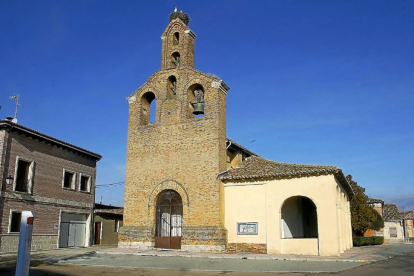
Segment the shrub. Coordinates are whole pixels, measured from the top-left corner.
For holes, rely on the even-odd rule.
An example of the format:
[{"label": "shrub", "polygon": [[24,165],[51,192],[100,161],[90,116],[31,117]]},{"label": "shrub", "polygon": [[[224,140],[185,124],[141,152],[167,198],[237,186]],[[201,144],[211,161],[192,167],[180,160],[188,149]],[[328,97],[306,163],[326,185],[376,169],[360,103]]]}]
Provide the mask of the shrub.
[{"label": "shrub", "polygon": [[375,245],[379,245],[383,244],[384,240],[384,237],[368,237],[358,236],[354,236],[353,239],[353,245],[356,246],[360,246]]}]

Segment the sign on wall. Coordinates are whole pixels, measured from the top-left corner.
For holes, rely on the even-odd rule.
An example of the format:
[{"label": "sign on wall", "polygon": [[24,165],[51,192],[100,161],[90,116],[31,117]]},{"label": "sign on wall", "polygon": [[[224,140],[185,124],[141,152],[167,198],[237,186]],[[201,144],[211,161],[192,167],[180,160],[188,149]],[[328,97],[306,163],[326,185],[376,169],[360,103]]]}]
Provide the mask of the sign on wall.
[{"label": "sign on wall", "polygon": [[257,235],[258,233],[258,223],[256,222],[238,222],[237,225],[237,234],[240,235]]}]

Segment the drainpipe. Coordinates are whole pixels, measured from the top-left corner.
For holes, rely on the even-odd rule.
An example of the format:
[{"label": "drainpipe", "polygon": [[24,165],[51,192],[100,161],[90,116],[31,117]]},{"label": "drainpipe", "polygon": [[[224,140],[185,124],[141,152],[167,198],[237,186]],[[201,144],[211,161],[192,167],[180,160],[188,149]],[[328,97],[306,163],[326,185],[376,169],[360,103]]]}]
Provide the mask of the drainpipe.
[{"label": "drainpipe", "polygon": [[231,146],[232,142],[230,139],[228,146],[227,145],[226,150]]}]

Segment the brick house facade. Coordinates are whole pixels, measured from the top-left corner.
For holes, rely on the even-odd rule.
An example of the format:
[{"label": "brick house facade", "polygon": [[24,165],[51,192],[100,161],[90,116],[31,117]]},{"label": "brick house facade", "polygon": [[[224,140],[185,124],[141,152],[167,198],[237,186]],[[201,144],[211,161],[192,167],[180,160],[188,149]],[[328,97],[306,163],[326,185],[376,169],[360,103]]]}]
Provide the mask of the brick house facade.
[{"label": "brick house facade", "polygon": [[[91,237],[96,173],[96,163],[101,159],[100,155],[43,134],[18,124],[6,120],[0,122],[0,158],[1,166],[0,175],[1,191],[0,214],[0,251],[17,251],[20,226],[20,215],[22,211],[35,211],[38,216],[34,223],[32,250],[52,249],[74,245],[89,246]],[[77,229],[79,234],[77,240],[69,240],[68,233]],[[13,185],[6,184],[6,177],[13,177]]]}]

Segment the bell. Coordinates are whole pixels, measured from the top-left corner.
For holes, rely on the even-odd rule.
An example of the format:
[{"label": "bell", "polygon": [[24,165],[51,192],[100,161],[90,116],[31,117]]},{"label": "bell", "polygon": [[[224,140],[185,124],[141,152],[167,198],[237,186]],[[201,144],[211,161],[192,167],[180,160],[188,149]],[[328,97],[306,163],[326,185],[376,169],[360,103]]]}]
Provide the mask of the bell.
[{"label": "bell", "polygon": [[192,106],[194,106],[194,109],[193,114],[196,115],[204,114],[204,104],[202,103],[196,103]]}]

